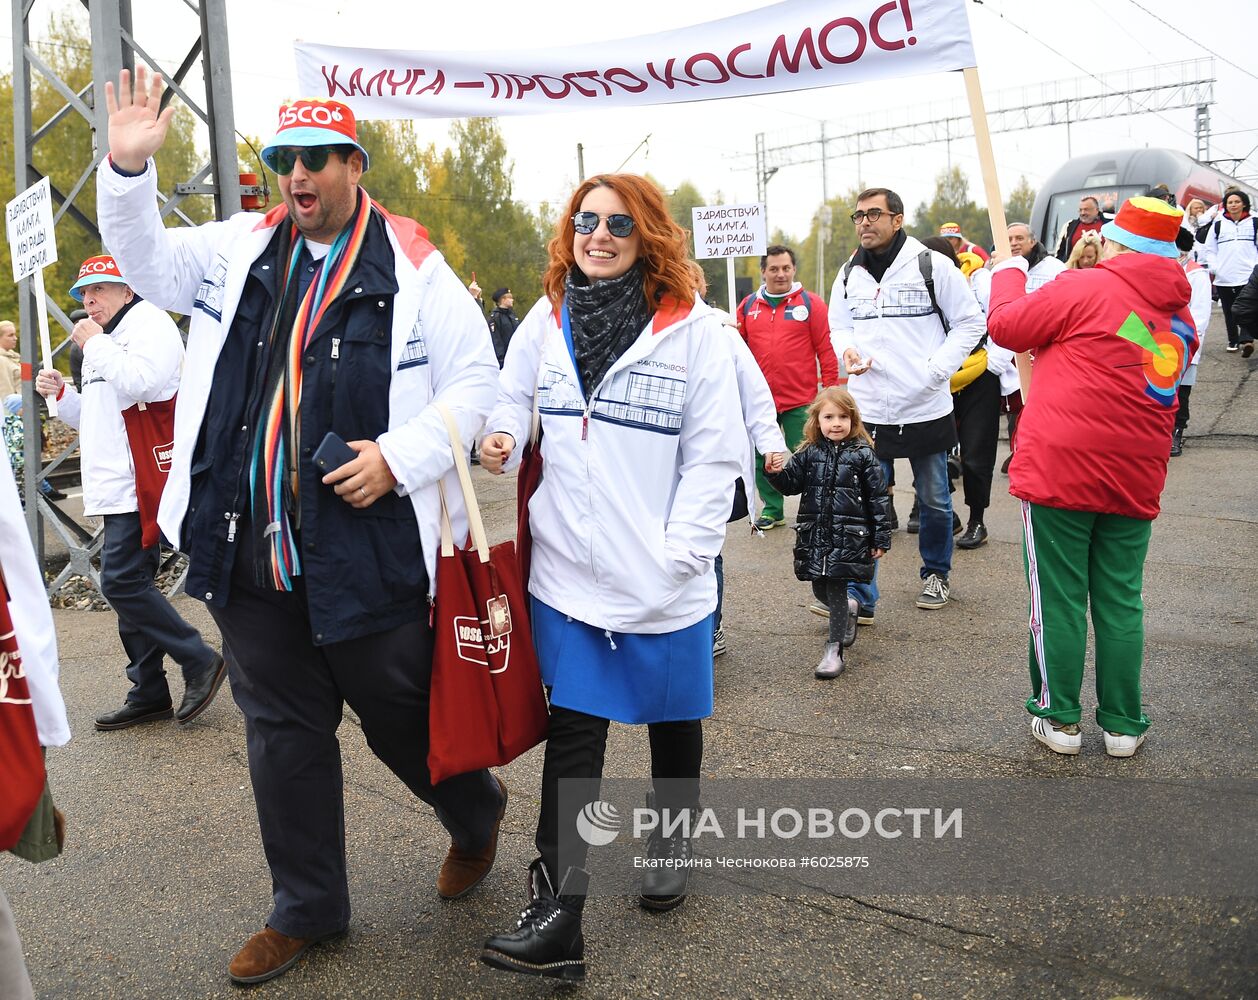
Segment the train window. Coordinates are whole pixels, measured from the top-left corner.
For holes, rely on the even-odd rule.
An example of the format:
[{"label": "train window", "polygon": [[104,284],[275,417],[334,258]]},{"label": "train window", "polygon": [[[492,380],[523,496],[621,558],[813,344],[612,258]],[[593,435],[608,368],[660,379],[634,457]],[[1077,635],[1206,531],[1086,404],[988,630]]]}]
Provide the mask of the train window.
[{"label": "train window", "polygon": [[1083,196],[1088,195],[1098,198],[1103,209],[1115,210],[1127,198],[1143,194],[1145,186],[1112,186],[1089,190],[1079,190],[1054,194],[1050,200],[1042,236],[1045,243],[1050,250],[1055,249],[1066,225],[1078,216],[1079,202]]},{"label": "train window", "polygon": [[1089,175],[1084,182],[1085,187],[1092,187],[1116,185],[1118,180],[1118,175],[1116,171],[1108,171],[1110,172],[1097,173]]}]

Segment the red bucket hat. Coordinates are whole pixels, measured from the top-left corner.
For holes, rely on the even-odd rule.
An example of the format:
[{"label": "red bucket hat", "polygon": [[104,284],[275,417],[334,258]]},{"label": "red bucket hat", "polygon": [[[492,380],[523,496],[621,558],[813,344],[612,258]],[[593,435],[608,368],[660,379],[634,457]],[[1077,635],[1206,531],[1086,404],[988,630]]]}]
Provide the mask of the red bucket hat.
[{"label": "red bucket hat", "polygon": [[279,147],[302,147],[336,145],[351,145],[362,153],[364,171],[370,166],[368,154],[358,141],[355,117],[351,109],[341,102],[315,99],[300,99],[280,106],[276,134],[264,147],[261,154],[264,161],[273,169],[272,154]]},{"label": "red bucket hat", "polygon": [[69,289],[69,293],[76,301],[83,302],[83,288],[94,283],[127,283],[122,276],[115,260],[111,255],[105,254],[91,257],[84,261],[80,268],[77,280]]}]

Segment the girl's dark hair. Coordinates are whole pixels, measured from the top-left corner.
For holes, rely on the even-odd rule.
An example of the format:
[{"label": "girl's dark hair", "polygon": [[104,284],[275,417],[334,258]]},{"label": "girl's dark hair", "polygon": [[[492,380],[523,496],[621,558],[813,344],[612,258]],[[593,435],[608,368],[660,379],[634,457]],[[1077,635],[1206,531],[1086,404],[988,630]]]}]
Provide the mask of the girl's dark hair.
[{"label": "girl's dark hair", "polygon": [[948,257],[957,268],[961,268],[961,264],[949,239],[938,236],[930,236],[921,241],[923,245],[932,250],[938,251]]},{"label": "girl's dark hair", "polygon": [[847,414],[851,420],[851,428],[848,439],[859,439],[873,448],[874,442],[864,427],[858,405],[848,390],[837,386],[824,388],[809,407],[803,431],[803,440],[797,450],[802,450],[810,445],[818,444],[822,439],[819,421],[821,410],[827,405],[834,405],[841,414]]}]

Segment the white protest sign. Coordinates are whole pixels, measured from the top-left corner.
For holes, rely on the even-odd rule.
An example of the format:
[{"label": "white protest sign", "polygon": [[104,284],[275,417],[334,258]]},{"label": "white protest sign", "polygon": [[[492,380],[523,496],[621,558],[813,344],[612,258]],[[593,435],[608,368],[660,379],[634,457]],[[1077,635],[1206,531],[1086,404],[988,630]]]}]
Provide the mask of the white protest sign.
[{"label": "white protest sign", "polygon": [[[462,51],[355,48],[299,41],[295,46],[300,93],[346,102],[360,118],[497,116],[652,105],[784,92],[959,69],[976,65],[964,0],[789,0],[692,26],[646,35],[573,45],[486,51]],[[405,26],[391,32],[396,41],[404,44]]]},{"label": "white protest sign", "polygon": [[692,208],[692,218],[696,259],[704,259],[763,255],[767,246],[765,205],[758,203],[751,204],[708,206]]},{"label": "white protest sign", "polygon": [[[50,370],[53,366],[47,317],[43,269],[58,260],[57,255],[49,178],[43,178],[6,204],[6,229],[13,263],[14,283],[20,282],[24,278],[31,278],[35,301],[42,356],[42,367]],[[56,399],[48,398],[46,402],[50,415],[57,416]]]},{"label": "white protest sign", "polygon": [[57,256],[49,179],[44,178],[6,204],[6,226],[13,266],[13,279],[15,283],[56,262]]},{"label": "white protest sign", "polygon": [[696,259],[726,258],[727,264],[728,309],[732,317],[736,309],[734,263],[734,257],[764,255],[767,243],[765,206],[760,203],[737,205],[704,206],[692,208],[692,223]]}]

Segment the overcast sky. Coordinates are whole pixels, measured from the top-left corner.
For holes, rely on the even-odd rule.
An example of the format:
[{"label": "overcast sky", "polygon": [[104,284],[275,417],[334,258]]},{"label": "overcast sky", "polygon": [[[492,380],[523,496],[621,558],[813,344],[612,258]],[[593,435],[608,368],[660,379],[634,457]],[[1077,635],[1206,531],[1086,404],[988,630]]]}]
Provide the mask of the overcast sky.
[{"label": "overcast sky", "polygon": [[[515,164],[515,196],[531,205],[564,200],[577,180],[576,144],[584,143],[586,173],[623,169],[651,173],[668,188],[690,179],[710,199],[719,191],[726,201],[755,201],[754,136],[762,130],[770,147],[784,138],[815,135],[824,119],[834,135],[869,114],[912,111],[927,119],[964,111],[962,76],[956,73],[779,95],[602,112],[504,118],[500,121]],[[269,137],[279,102],[297,94],[293,39],[349,45],[436,50],[538,48],[652,33],[764,6],[748,0],[700,3],[689,0],[638,0],[613,5],[571,0],[399,4],[396,0],[227,0],[236,121],[239,131]],[[1249,70],[1248,74],[1217,59],[1211,156],[1249,157],[1239,174],[1258,177],[1258,62],[1258,2],[1251,0],[1052,0],[987,0],[967,4],[983,88],[992,104],[998,92],[1039,83],[1210,56],[1195,40]],[[832,159],[827,170],[831,194],[861,181],[896,188],[910,207],[931,195],[935,175],[949,160],[941,144],[863,156],[858,179],[854,157]],[[1195,152],[1192,108],[1072,125],[1072,153],[1149,145]],[[1058,126],[993,136],[1002,189],[1007,192],[1024,174],[1036,188],[1067,156],[1066,128]],[[176,65],[197,33],[195,15],[179,0],[132,0],[136,38],[156,57]],[[769,223],[802,238],[821,199],[820,164],[783,168],[768,184]],[[973,139],[951,143],[951,162],[965,167],[977,200],[984,200]],[[447,144],[448,120],[419,121],[421,140]]]}]

